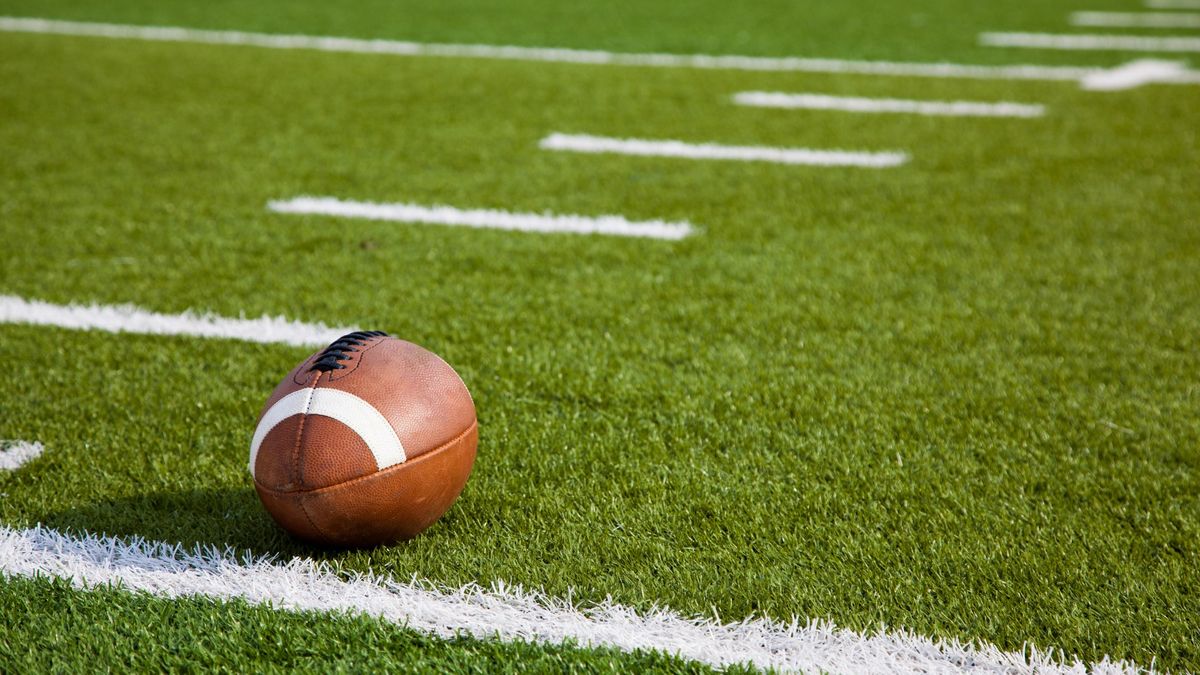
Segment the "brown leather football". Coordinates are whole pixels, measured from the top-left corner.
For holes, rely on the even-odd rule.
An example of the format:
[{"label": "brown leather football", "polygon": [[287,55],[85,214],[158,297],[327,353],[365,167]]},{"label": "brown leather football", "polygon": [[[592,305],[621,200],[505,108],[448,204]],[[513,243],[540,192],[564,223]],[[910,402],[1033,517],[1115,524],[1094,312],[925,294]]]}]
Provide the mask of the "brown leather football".
[{"label": "brown leather football", "polygon": [[478,436],[475,409],[468,390],[455,371],[438,356],[414,344],[374,331],[350,333],[306,359],[288,374],[269,397],[259,418],[251,444],[249,466],[259,498],[276,521],[293,535],[318,544],[342,547],[367,547],[411,538],[428,527],[447,511],[463,489],[474,462]]}]

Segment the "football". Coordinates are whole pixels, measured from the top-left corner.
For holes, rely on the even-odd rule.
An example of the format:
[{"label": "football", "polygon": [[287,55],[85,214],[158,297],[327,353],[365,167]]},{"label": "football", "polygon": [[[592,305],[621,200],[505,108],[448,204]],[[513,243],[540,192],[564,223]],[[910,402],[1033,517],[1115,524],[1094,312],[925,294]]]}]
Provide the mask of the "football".
[{"label": "football", "polygon": [[476,415],[471,395],[458,374],[442,359],[424,348],[375,330],[347,334],[296,366],[274,390],[261,411],[251,442],[249,468],[258,494],[267,511],[283,528],[300,539],[326,546],[359,548],[391,543],[417,536],[445,513],[461,493],[474,463],[478,438]]}]

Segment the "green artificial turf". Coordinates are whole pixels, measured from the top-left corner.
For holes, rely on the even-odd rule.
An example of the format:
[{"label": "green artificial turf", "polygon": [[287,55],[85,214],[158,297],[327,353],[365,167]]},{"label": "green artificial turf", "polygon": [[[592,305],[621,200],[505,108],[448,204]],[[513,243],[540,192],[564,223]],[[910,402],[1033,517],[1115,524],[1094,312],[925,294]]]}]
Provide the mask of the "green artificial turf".
[{"label": "green artificial turf", "polygon": [[1100,53],[980,47],[977,34],[990,31],[1022,31],[1056,33],[1114,33],[1162,36],[1194,34],[1184,29],[1115,29],[1071,27],[1067,15],[1074,10],[1128,11],[1142,9],[1136,0],[1089,0],[1085,3],[1067,2],[916,0],[900,3],[890,0],[757,0],[753,2],[730,2],[723,0],[610,0],[606,2],[555,2],[548,0],[353,0],[335,3],[307,0],[247,2],[220,0],[199,3],[186,0],[112,0],[98,4],[71,0],[0,0],[0,15],[203,28],[443,42],[523,45],[641,52],[704,53],[990,63],[1121,63],[1140,55],[1116,52]]},{"label": "green artificial turf", "polygon": [[200,598],[167,600],[105,588],[83,593],[61,581],[17,579],[0,583],[0,618],[5,626],[0,646],[0,670],[7,672],[75,673],[100,671],[159,672],[453,673],[607,673],[628,672],[669,673],[711,673],[705,666],[653,652],[624,653],[612,650],[465,639],[442,640],[365,618],[338,614],[293,613],[237,602],[223,603]]},{"label": "green artificial turf", "polygon": [[[482,438],[476,471],[456,507],[425,535],[400,546],[350,554],[313,551],[282,536],[256,502],[245,467],[246,449],[260,403],[305,349],[0,325],[0,353],[10,383],[0,401],[0,437],[43,441],[48,453],[20,472],[0,475],[0,521],[321,557],[340,567],[455,584],[504,580],[576,597],[721,616],[824,617],[856,630],[898,625],[928,636],[1061,648],[1091,660],[1106,654],[1171,669],[1200,669],[1200,377],[1200,217],[1200,88],[1163,86],[1100,95],[1068,83],[990,82],[630,68],[331,54],[0,33],[0,292],[55,302],[134,303],[156,311],[270,315],[387,330],[436,350],[460,371],[478,402]],[[681,242],[511,233],[268,214],[266,201],[304,195],[696,222],[702,233]],[[696,141],[911,152],[912,164],[883,171],[546,153],[536,143],[551,131]],[[740,109],[728,97],[752,89],[949,100],[1044,102],[1050,114],[1039,120],[957,119]],[[457,643],[431,649],[466,664],[577,657],[553,650]],[[62,5],[63,16],[231,27],[215,10],[173,17],[116,4],[110,17]],[[117,604],[236,621],[273,616],[260,610],[124,599]],[[62,603],[96,603],[86,595],[49,590],[27,624],[35,635]],[[616,48],[557,18],[563,39],[528,42]],[[451,27],[395,37],[520,42]],[[315,32],[319,28],[287,14],[235,27]],[[959,57],[951,42],[923,41],[921,54],[891,48],[891,57]],[[301,640],[314,619],[279,616],[281,629]],[[4,581],[0,611],[9,613],[25,582]],[[691,47],[626,37],[635,50]],[[405,649],[423,638],[387,633]]]}]

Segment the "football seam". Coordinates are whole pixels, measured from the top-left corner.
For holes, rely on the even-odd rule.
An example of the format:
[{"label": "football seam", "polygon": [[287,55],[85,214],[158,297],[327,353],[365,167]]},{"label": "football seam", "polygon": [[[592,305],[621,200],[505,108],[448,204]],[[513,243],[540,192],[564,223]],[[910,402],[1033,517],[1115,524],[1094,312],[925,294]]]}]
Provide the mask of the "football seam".
[{"label": "football seam", "polygon": [[[356,484],[418,463],[427,458],[432,457],[460,442],[479,426],[476,418],[465,430],[450,440],[431,450],[416,457],[382,470],[329,486],[309,490],[279,491],[264,485],[255,477],[254,481],[257,486],[271,494],[279,496],[306,496],[330,493],[349,488]],[[304,500],[300,500],[302,506]]]},{"label": "football seam", "polygon": [[302,444],[305,422],[311,408],[313,397],[321,377],[325,373],[318,373],[310,388],[310,392],[303,411],[299,415],[298,427],[295,442],[292,453],[292,481],[298,486],[304,486],[304,481],[301,470],[299,457]]},{"label": "football seam", "polygon": [[[332,540],[317,524],[309,512],[305,503],[307,500],[302,497],[296,500],[298,506],[300,510],[304,515],[307,521],[317,535],[323,539]],[[302,492],[296,494],[303,495],[311,494],[308,492]]]}]

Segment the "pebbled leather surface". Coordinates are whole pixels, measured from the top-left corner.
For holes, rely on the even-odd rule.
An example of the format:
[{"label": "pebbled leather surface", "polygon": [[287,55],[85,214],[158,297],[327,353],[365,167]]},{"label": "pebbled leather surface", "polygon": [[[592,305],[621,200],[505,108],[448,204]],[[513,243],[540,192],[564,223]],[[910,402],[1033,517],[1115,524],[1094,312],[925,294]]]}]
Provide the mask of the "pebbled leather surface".
[{"label": "pebbled leather surface", "polygon": [[377,470],[375,459],[366,443],[353,431],[343,423],[332,418],[316,415],[306,415],[304,419],[304,427],[301,437],[300,451],[296,456],[294,466],[296,482],[299,490],[310,490],[338,484],[373,473]]},{"label": "pebbled leather surface", "polygon": [[376,337],[341,362],[346,368],[323,373],[308,371],[321,349],[293,369],[271,393],[258,419],[282,397],[307,387],[327,387],[349,392],[373,405],[388,420],[403,444],[407,460],[380,473],[366,443],[341,422],[324,416],[299,414],[286,419],[265,436],[254,465],[255,486],[266,508],[285,529],[297,536],[317,543],[345,546],[366,546],[413,537],[445,512],[461,492],[474,462],[478,436],[474,404],[465,385],[449,365],[432,353],[412,343],[390,337]]},{"label": "pebbled leather surface", "polygon": [[296,447],[300,431],[300,427],[304,417],[297,414],[282,421],[265,436],[255,463],[254,476],[255,480],[272,489],[283,491],[290,491],[300,489],[296,473],[296,465],[291,448]]},{"label": "pebbled leather surface", "polygon": [[318,386],[339,389],[354,394],[376,407],[392,425],[400,439],[408,459],[413,459],[441,445],[460,434],[475,421],[475,409],[469,393],[455,371],[436,355],[414,344],[394,338],[382,338],[348,362],[346,370],[332,371],[332,378],[323,378]]},{"label": "pebbled leather surface", "polygon": [[478,426],[473,423],[466,431],[443,446],[416,459],[367,476],[331,487],[308,491],[275,491],[256,481],[255,487],[265,507],[282,526],[297,537],[320,545],[357,548],[393,543],[414,537],[432,524],[445,513],[461,493],[474,462],[478,439]]}]

